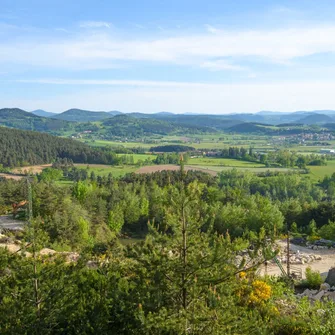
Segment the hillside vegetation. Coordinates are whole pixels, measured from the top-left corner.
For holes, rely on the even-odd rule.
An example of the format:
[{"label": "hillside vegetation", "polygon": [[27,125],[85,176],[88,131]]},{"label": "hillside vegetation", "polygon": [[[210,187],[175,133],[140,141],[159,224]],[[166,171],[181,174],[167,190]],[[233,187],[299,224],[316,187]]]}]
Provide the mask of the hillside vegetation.
[{"label": "hillside vegetation", "polygon": [[107,119],[102,122],[102,125],[105,129],[105,134],[110,136],[129,137],[139,137],[154,134],[166,135],[167,134],[177,134],[211,132],[215,131],[205,126],[180,125],[176,123],[148,118],[136,118],[126,115],[118,115],[111,118]]},{"label": "hillside vegetation", "polygon": [[112,164],[116,159],[116,155],[105,149],[94,149],[83,143],[74,140],[61,138],[46,134],[36,132],[19,130],[0,127],[0,164],[6,167],[41,164],[50,163],[57,158],[67,158],[72,160],[77,163],[91,163]]},{"label": "hillside vegetation", "polygon": [[36,115],[22,110],[17,108],[9,109],[11,108],[0,109],[0,126],[4,126],[26,130],[30,130],[44,132],[58,132],[61,130],[70,130],[72,125],[67,122],[63,120],[58,120],[42,117]]}]

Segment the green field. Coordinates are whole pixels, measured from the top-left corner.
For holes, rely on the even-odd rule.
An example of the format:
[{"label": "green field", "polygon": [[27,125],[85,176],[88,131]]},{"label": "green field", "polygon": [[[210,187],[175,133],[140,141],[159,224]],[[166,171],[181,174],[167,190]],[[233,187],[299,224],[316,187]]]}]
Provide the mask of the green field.
[{"label": "green field", "polygon": [[193,158],[189,159],[188,164],[189,165],[193,165],[212,166],[224,166],[237,167],[256,168],[260,168],[266,166],[264,165],[259,163],[243,161],[234,159],[224,158],[215,158],[205,157],[201,157],[199,158]]},{"label": "green field", "polygon": [[[222,149],[230,146],[243,147],[247,148],[252,147],[256,150],[260,150],[265,151],[283,148],[274,141],[277,137],[272,137],[252,135],[238,135],[219,133],[214,134],[192,135],[179,136],[179,135],[164,136],[158,140],[158,138],[146,139],[146,141],[130,142],[96,140],[94,141],[84,141],[91,146],[103,146],[133,148],[143,148],[147,150],[154,146],[160,145],[177,144],[182,144],[190,146],[200,150],[205,149]],[[192,166],[206,170],[211,170],[217,172],[234,168],[241,170],[249,170],[253,172],[269,171],[289,171],[293,169],[273,168],[267,168],[261,164],[231,159],[203,157],[189,159],[187,165]],[[321,179],[326,175],[330,175],[335,172],[335,161],[328,161],[328,166],[309,166],[310,172],[309,176],[316,182]],[[126,166],[114,167],[109,166],[106,168],[89,168],[99,175],[107,175],[111,172],[113,176],[118,177],[130,172],[136,171],[137,167],[124,165]],[[288,145],[285,149],[302,154],[319,153],[321,146],[312,146],[308,145]],[[135,165],[139,160],[154,159],[156,155],[144,154],[133,154]],[[335,141],[329,141],[334,146]]]},{"label": "green field", "polygon": [[332,160],[327,162],[327,166],[308,166],[308,167],[311,172],[310,174],[312,179],[316,181],[318,181],[322,179],[327,175],[332,175],[335,171],[335,160]]},{"label": "green field", "polygon": [[123,176],[124,175],[135,171],[139,168],[135,166],[126,166],[128,165],[122,166],[112,166],[108,165],[92,164],[73,164],[77,167],[79,168],[88,169],[87,170],[89,174],[93,171],[96,175],[97,176],[106,176],[110,173],[115,177]]},{"label": "green field", "polygon": [[144,161],[148,159],[152,161],[156,159],[157,156],[153,154],[118,154],[118,156],[133,156],[134,162],[136,164],[140,161]]},{"label": "green field", "polygon": [[184,166],[198,168],[203,170],[216,171],[214,172],[228,171],[234,169],[241,171],[249,171],[255,173],[257,173],[269,171],[275,171],[284,172],[293,171],[297,171],[297,169],[284,168],[272,167],[274,168],[260,167],[242,167],[224,166],[196,165],[191,165],[189,164]]},{"label": "green field", "polygon": [[153,146],[155,146],[159,144],[161,142],[155,143],[133,142],[110,141],[101,140],[97,140],[93,141],[85,141],[83,142],[91,146],[102,147],[108,146],[113,147],[133,148],[142,148],[149,149]]}]

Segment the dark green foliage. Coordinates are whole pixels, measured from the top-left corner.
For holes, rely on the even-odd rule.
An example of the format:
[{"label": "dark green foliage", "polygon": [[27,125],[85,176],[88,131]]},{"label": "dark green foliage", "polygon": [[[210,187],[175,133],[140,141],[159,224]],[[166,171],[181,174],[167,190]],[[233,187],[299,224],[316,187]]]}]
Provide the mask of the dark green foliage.
[{"label": "dark green foliage", "polygon": [[151,147],[150,150],[152,152],[182,152],[193,151],[196,149],[193,147],[182,145],[163,145],[165,146],[161,146]]},{"label": "dark green foliage", "polygon": [[105,112],[94,112],[85,110],[77,109],[71,109],[62,113],[54,115],[53,118],[61,120],[80,122],[100,121],[101,120],[112,117],[113,116]]},{"label": "dark green foliage", "polygon": [[115,154],[106,149],[95,149],[77,141],[52,136],[47,134],[0,127],[0,164],[6,167],[10,167],[50,163],[58,158],[66,158],[71,160],[76,163],[92,163],[113,164],[117,162],[117,158]]},{"label": "dark green foliage", "polygon": [[150,118],[143,118],[139,119],[126,115],[118,115],[111,118],[107,119],[102,122],[102,125],[105,129],[105,136],[110,137],[125,137],[129,138],[134,137],[141,137],[156,134],[164,135],[171,134],[199,133],[206,132],[212,132],[214,131],[206,127],[187,125],[181,125],[173,123],[166,121],[157,120]]},{"label": "dark green foliage", "polygon": [[26,130],[29,130],[45,132],[58,132],[62,130],[68,130],[72,128],[71,124],[65,121],[52,119],[38,116],[34,114],[26,112],[20,109],[14,108],[12,109],[8,108],[0,109],[0,126],[4,126]]}]

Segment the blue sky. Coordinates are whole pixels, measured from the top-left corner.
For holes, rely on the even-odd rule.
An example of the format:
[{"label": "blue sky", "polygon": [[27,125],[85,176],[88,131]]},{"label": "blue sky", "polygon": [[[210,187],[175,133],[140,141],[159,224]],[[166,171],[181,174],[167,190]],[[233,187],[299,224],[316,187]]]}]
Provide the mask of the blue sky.
[{"label": "blue sky", "polygon": [[335,109],[335,1],[285,1],[237,0],[233,1],[213,0],[202,1],[194,0],[155,0],[130,1],[84,0],[0,0],[0,107],[19,107],[26,110],[41,109],[58,112],[74,107],[93,110],[112,110],[149,112],[168,111],[172,112],[223,113],[254,112],[262,110],[293,111],[298,110]]}]

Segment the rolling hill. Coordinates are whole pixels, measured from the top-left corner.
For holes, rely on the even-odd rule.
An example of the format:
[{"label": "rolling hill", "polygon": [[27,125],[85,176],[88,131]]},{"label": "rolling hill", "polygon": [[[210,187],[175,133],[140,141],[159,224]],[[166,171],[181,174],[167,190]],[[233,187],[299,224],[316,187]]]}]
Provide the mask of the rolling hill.
[{"label": "rolling hill", "polygon": [[243,123],[244,121],[236,119],[231,119],[230,116],[224,115],[196,115],[178,114],[162,113],[150,114],[134,113],[129,114],[130,115],[139,119],[154,119],[158,120],[171,122],[177,124],[181,126],[196,127],[204,127],[211,128],[215,131],[216,130],[223,130],[228,128],[237,124]]},{"label": "rolling hill", "polygon": [[310,114],[296,121],[299,123],[306,124],[306,125],[321,124],[331,123],[335,121],[335,119],[328,115],[322,114],[318,114],[314,113],[316,114]]},{"label": "rolling hill", "polygon": [[57,115],[56,113],[53,113],[45,111],[43,110],[39,109],[37,110],[31,111],[32,114],[43,117],[49,117],[51,118]]},{"label": "rolling hill", "polygon": [[65,130],[69,130],[72,128],[72,124],[63,120],[57,120],[38,116],[20,109],[16,108],[5,108],[0,110],[0,126],[2,126],[20,129],[27,130],[31,130],[43,132],[57,132]]},{"label": "rolling hill", "polygon": [[152,118],[135,118],[135,117],[123,114],[124,115],[118,115],[108,119],[102,121],[102,127],[104,127],[105,134],[109,136],[130,137],[138,137],[156,134],[159,135],[175,134],[198,133],[214,132],[216,131],[208,127],[201,126],[185,125],[178,123],[174,122],[170,122],[163,120],[159,120]]},{"label": "rolling hill", "polygon": [[95,112],[86,110],[76,109],[71,109],[59,114],[56,114],[53,118],[67,121],[82,122],[92,122],[104,120],[119,114],[120,112],[115,111],[111,112],[107,112],[99,111]]}]

